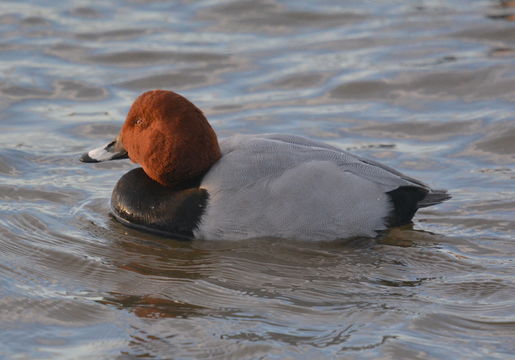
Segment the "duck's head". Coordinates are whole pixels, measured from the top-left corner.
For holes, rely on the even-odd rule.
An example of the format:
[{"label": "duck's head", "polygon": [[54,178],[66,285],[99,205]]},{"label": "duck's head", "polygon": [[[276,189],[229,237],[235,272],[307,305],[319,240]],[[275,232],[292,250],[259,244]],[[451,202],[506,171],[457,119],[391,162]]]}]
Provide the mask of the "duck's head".
[{"label": "duck's head", "polygon": [[182,96],[171,91],[159,90],[152,90],[144,93],[137,98],[131,107],[124,124],[116,140],[82,155],[81,162],[98,162],[102,161],[129,158],[134,162],[140,164],[148,176],[159,183],[166,186],[174,186],[199,176],[207,171],[221,156],[220,150],[216,135],[203,113],[192,103]]}]

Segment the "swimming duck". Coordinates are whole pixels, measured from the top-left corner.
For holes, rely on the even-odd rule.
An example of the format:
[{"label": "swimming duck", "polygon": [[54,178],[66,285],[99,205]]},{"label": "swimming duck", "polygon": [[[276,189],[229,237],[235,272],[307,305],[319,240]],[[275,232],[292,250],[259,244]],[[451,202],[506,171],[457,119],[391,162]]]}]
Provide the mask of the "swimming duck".
[{"label": "swimming duck", "polygon": [[171,91],[155,90],[143,93],[135,100],[116,140],[82,155],[81,162],[96,162],[127,158],[142,166],[123,175],[114,188],[111,200],[112,213],[119,221],[128,226],[175,238],[220,239],[232,240],[261,237],[291,238],[302,240],[330,240],[360,236],[372,237],[389,227],[410,223],[416,211],[420,208],[434,205],[451,198],[445,190],[434,190],[424,183],[377,162],[355,155],[336,147],[299,136],[278,134],[252,135],[237,135],[218,141],[217,136],[200,109],[184,97]]}]

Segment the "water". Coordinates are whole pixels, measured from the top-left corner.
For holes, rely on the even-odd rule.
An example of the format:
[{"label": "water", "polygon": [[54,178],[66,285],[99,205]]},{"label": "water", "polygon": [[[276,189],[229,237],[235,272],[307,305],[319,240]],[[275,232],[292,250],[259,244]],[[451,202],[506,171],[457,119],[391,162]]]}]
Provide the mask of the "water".
[{"label": "water", "polygon": [[[334,358],[505,359],[515,357],[514,245],[515,223],[515,123],[514,119],[515,79],[515,8],[513,2],[471,1],[266,1],[13,1],[0,2],[0,359],[131,359],[135,358],[186,359],[313,359]],[[452,201],[419,212],[412,227],[397,228],[381,238],[316,244],[268,239],[237,242],[179,242],[126,229],[110,217],[108,198],[118,178],[134,166],[127,161],[90,165],[78,163],[79,154],[114,138],[133,99],[142,91],[154,88],[175,89],[203,108],[218,134],[281,132],[299,134],[334,144],[381,161],[454,194]]]}]

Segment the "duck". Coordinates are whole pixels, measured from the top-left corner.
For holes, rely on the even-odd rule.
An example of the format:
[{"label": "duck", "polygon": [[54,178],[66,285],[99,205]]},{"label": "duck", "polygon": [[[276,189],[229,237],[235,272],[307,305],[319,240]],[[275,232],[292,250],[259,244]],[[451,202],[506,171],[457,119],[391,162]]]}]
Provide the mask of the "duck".
[{"label": "duck", "polygon": [[387,229],[411,223],[418,209],[438,204],[451,198],[446,190],[434,190],[424,183],[381,163],[353,154],[338,147],[297,135],[279,134],[235,135],[219,140],[203,112],[185,97],[169,90],[150,90],[138,96],[132,105],[117,138],[107,144],[83,154],[79,160],[89,163],[128,158],[140,166],[123,175],[115,185],[111,199],[111,212],[117,220],[126,226],[176,239],[233,240],[256,238],[280,238],[310,241],[324,241],[360,237],[376,237]]}]

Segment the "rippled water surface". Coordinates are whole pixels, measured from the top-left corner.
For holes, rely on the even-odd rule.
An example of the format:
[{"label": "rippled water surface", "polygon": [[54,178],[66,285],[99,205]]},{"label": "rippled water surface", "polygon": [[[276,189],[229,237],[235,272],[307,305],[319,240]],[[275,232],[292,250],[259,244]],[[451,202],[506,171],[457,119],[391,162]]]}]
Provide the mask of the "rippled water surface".
[{"label": "rippled water surface", "polygon": [[[180,1],[21,1],[0,1],[0,359],[125,359],[140,358],[181,359],[322,359],[326,358],[503,359],[515,357],[515,244],[515,3],[511,1],[238,1],[232,0]],[[334,144],[388,164],[453,194],[453,200],[419,212],[412,226],[396,229],[377,239],[358,239],[321,244],[269,239],[236,242],[176,241],[129,230],[109,217],[109,197],[116,180],[135,165],[127,161],[88,165],[77,162],[80,154],[115,136],[133,99],[145,89],[167,88],[184,94],[203,109],[220,136],[242,133],[284,132],[303,135]]]}]

